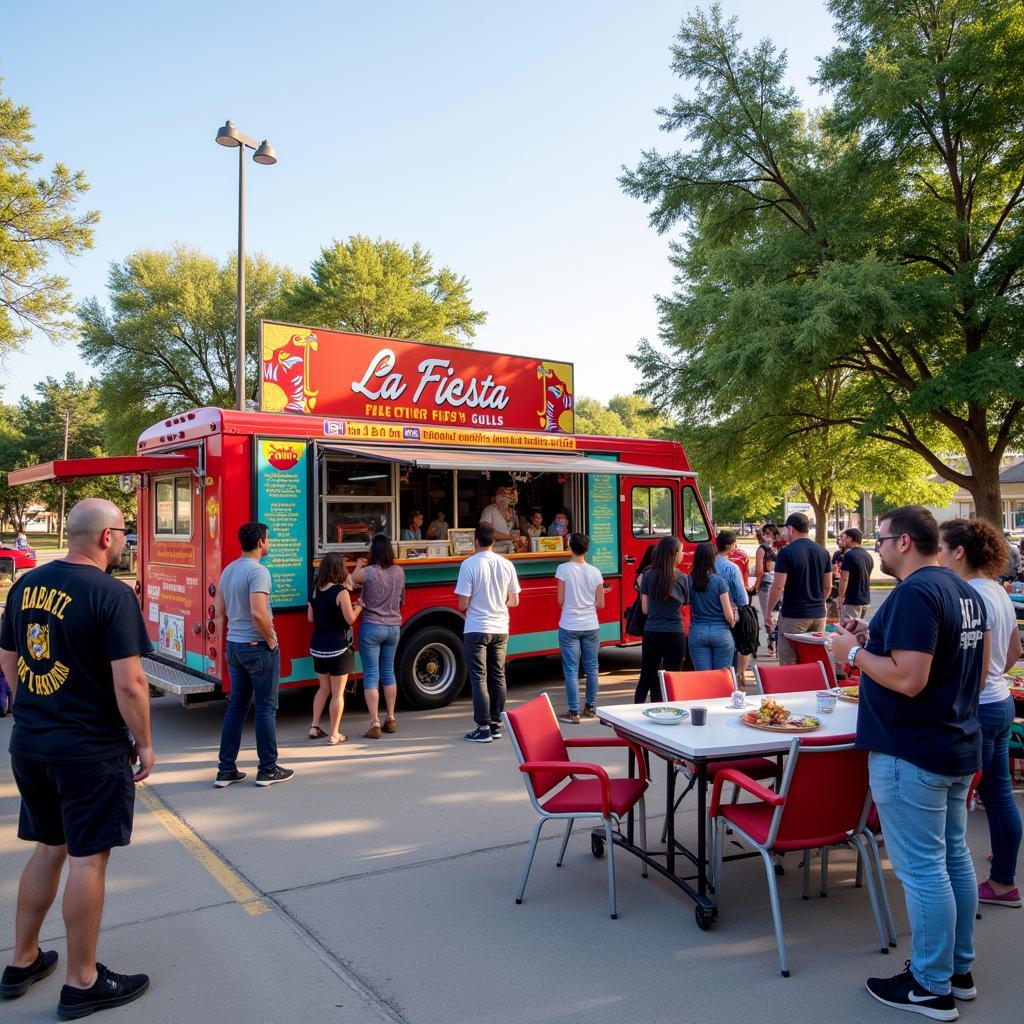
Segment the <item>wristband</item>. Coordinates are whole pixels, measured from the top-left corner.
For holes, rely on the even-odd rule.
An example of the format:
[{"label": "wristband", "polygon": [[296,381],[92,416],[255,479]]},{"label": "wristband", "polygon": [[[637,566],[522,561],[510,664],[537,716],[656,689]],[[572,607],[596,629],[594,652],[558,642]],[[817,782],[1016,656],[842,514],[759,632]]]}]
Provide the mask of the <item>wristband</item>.
[{"label": "wristband", "polygon": [[861,645],[854,645],[850,651],[847,660],[847,664],[854,668],[856,659],[862,648]]}]

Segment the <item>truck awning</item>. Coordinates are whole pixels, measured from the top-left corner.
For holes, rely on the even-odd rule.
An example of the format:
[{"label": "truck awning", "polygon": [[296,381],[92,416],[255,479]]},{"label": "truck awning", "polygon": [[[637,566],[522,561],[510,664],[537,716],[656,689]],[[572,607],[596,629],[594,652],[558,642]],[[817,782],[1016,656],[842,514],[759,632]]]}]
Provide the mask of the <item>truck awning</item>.
[{"label": "truck awning", "polygon": [[109,476],[128,474],[150,474],[194,469],[197,465],[197,455],[195,450],[179,455],[145,456],[125,456],[56,460],[8,472],[8,482],[13,485],[49,481],[62,481],[88,477]]},{"label": "truck awning", "polygon": [[692,472],[586,457],[574,454],[511,452],[502,450],[474,451],[460,449],[381,446],[360,446],[321,444],[319,448],[338,451],[353,456],[392,463],[399,463],[417,468],[444,470],[474,470],[573,473],[593,473],[645,477],[695,478],[696,474]]}]

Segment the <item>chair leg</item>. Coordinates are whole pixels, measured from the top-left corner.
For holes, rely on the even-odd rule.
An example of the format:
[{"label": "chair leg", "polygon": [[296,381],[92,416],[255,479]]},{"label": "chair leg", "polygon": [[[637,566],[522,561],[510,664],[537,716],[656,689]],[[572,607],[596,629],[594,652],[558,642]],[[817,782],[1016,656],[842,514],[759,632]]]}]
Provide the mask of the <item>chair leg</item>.
[{"label": "chair leg", "polygon": [[876,885],[877,881],[872,863],[868,862],[869,854],[861,837],[855,836],[851,839],[859,859],[863,858],[867,866],[866,877],[872,911],[880,943],[880,952],[888,954],[887,935],[883,927],[883,922]]},{"label": "chair leg", "polygon": [[[873,864],[877,881],[881,908],[888,935],[888,942],[890,947],[897,946],[895,926],[885,884],[882,863],[877,843],[873,834],[868,832],[863,836],[870,855],[868,865],[869,871]],[[861,863],[858,859],[858,869]]]},{"label": "chair leg", "polygon": [[561,867],[563,862],[564,856],[574,822],[574,818],[570,818],[567,823],[556,866]]},{"label": "chair leg", "polygon": [[859,857],[856,866],[855,883],[855,887],[862,888],[863,880],[863,862]]},{"label": "chair leg", "polygon": [[617,919],[616,885],[615,880],[613,831],[611,819],[607,818],[605,822],[605,832],[608,866],[609,887],[611,918]]},{"label": "chair leg", "polygon": [[[640,843],[642,851],[646,856],[647,850],[647,825],[646,818],[645,799],[641,797],[638,804],[640,817],[639,823]],[[648,866],[646,860],[642,860],[642,878],[648,878]]]},{"label": "chair leg", "polygon": [[789,977],[790,973],[785,947],[781,916],[781,911],[776,877],[771,857],[767,850],[761,850],[765,865],[775,932],[782,976]]},{"label": "chair leg", "polygon": [[713,906],[717,909],[719,905],[723,859],[723,850],[725,839],[726,822],[724,818],[717,818],[712,836],[712,894]]},{"label": "chair leg", "polygon": [[829,851],[827,847],[821,849],[820,882],[820,895],[827,898],[828,872],[828,867]]},{"label": "chair leg", "polygon": [[804,850],[803,865],[802,863],[803,871],[802,898],[809,901],[810,873],[811,850]]},{"label": "chair leg", "polygon": [[[677,812],[680,805],[684,798],[693,788],[696,782],[697,775],[691,776],[688,784],[682,792],[680,793],[670,811],[667,810],[667,814],[669,813],[673,814]],[[667,838],[668,816],[666,816],[661,836],[661,843],[665,843]]]},{"label": "chair leg", "polygon": [[522,876],[519,890],[516,900],[517,905],[522,903],[529,874],[531,868],[542,827],[548,819],[541,816],[538,820],[533,832],[530,843],[526,862]]}]

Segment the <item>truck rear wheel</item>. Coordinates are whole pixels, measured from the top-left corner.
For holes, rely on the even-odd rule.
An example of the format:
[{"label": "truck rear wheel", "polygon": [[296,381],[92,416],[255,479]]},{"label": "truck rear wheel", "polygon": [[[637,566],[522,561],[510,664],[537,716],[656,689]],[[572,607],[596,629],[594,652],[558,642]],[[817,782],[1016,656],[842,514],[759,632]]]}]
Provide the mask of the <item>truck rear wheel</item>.
[{"label": "truck rear wheel", "polygon": [[400,690],[404,698],[414,707],[422,709],[440,708],[452,702],[463,689],[467,676],[466,660],[461,639],[450,629],[439,626],[430,626],[417,630],[403,640],[399,651],[397,676]]}]

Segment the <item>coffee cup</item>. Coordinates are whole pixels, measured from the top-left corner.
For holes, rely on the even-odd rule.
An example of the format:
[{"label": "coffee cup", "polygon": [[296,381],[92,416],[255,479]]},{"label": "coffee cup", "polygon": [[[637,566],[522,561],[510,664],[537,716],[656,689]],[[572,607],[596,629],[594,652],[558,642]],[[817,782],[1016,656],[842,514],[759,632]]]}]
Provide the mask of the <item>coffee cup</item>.
[{"label": "coffee cup", "polygon": [[702,706],[700,707],[691,707],[690,711],[691,721],[694,726],[705,726],[707,717],[707,708]]}]

